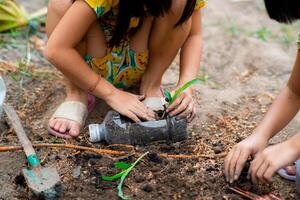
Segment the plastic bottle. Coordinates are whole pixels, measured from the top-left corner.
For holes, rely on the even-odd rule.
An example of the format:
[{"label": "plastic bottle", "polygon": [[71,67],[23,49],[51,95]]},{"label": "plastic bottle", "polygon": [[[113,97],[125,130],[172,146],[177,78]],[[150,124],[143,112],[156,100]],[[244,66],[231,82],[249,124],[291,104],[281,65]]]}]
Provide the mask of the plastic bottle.
[{"label": "plastic bottle", "polygon": [[93,124],[89,125],[90,142],[96,142],[105,141],[109,144],[120,144],[143,145],[155,141],[162,141],[160,140],[175,142],[181,141],[187,138],[187,124],[186,119],[177,120],[175,117],[163,119],[164,120],[142,122],[138,123],[134,123],[122,116],[118,113],[114,111],[109,111],[104,120],[102,124]]}]

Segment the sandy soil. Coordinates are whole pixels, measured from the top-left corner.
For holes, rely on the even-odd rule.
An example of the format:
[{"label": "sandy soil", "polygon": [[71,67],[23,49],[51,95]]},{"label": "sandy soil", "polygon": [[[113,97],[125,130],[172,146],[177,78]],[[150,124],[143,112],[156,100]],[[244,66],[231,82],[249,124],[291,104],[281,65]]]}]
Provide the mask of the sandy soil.
[{"label": "sandy soil", "polygon": [[[142,152],[148,151],[152,152],[132,172],[127,178],[124,191],[134,199],[244,199],[239,196],[230,192],[222,174],[223,166],[223,159],[220,155],[227,151],[235,144],[250,134],[262,117],[280,90],[284,87],[289,76],[296,52],[296,34],[300,27],[299,23],[292,26],[284,26],[268,19],[262,1],[258,0],[250,1],[210,0],[203,12],[204,49],[203,54],[201,76],[208,76],[206,83],[196,88],[195,97],[198,101],[198,116],[189,127],[189,139],[183,142],[174,144],[168,144],[161,142],[142,147],[135,147],[135,151]],[[16,64],[26,57],[26,45],[25,34],[19,33],[0,35],[0,67],[10,68],[5,77],[8,87],[8,95],[7,100],[16,108],[30,139],[36,143],[68,143],[101,148],[111,148],[104,144],[89,144],[86,128],[79,138],[67,141],[50,136],[45,129],[45,124],[53,109],[64,99],[64,89],[60,75],[41,55],[40,50],[43,46],[45,39],[43,32],[38,32],[35,36],[31,36],[31,53],[32,57],[30,69],[15,68]],[[129,154],[121,157],[103,156],[76,151],[52,149],[43,149],[38,151],[43,165],[55,164],[61,176],[64,190],[61,199],[118,199],[116,193],[116,183],[105,182],[100,179],[101,175],[111,174],[117,171],[111,167],[114,161],[134,161],[136,157]],[[26,187],[20,175],[21,169],[27,166],[23,153],[21,152],[0,153],[0,199],[34,199]],[[294,199],[294,185],[276,176],[273,184],[268,186],[253,186],[248,182],[238,182],[239,186],[245,186],[258,194],[273,191],[280,194],[283,199]],[[300,128],[300,115],[283,131],[271,141],[276,143],[284,140],[297,132]],[[2,124],[3,131],[0,135],[0,145],[14,145],[18,144],[15,134],[8,124]],[[178,59],[176,59],[165,76],[164,85],[168,87],[174,87],[178,73]],[[159,153],[198,155],[203,154],[213,158],[185,159],[160,158]],[[26,6],[33,10],[44,4],[46,1],[31,1],[19,0]],[[100,123],[104,114],[99,115],[99,106],[89,119],[88,123],[95,122]],[[73,173],[80,170],[80,176],[75,178]]]}]

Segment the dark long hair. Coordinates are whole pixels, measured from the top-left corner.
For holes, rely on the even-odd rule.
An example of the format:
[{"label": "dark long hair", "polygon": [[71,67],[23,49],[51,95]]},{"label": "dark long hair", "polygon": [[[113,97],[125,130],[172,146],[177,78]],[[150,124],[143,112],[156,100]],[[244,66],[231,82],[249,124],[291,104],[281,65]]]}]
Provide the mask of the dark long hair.
[{"label": "dark long hair", "polygon": [[279,22],[286,23],[291,23],[298,19],[300,19],[300,0],[265,0],[265,5],[268,13],[270,17],[271,18]]},{"label": "dark long hair", "polygon": [[[127,33],[129,28],[131,17],[139,17],[141,21],[138,28],[140,27],[143,21],[146,16],[160,17],[167,13],[170,9],[172,5],[172,0],[119,0],[119,10],[116,28],[115,28],[113,36],[109,42],[109,46],[114,46],[120,43],[120,42]],[[196,4],[196,0],[187,0],[185,8],[181,17],[178,22],[173,27],[177,27],[179,26],[189,19],[193,12]],[[135,30],[137,29],[133,29],[133,31]]]}]

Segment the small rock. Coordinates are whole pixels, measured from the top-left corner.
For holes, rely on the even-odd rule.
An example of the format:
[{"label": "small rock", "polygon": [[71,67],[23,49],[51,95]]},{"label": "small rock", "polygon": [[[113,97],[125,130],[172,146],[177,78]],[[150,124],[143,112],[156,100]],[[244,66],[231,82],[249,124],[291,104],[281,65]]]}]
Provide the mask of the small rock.
[{"label": "small rock", "polygon": [[79,177],[81,173],[81,166],[79,166],[75,167],[75,169],[73,171],[73,177],[75,178],[79,178]]},{"label": "small rock", "polygon": [[142,188],[143,191],[148,192],[148,193],[153,191],[153,187],[149,184],[145,184]]},{"label": "small rock", "polygon": [[217,146],[213,148],[215,154],[219,154],[224,150],[219,146]]}]

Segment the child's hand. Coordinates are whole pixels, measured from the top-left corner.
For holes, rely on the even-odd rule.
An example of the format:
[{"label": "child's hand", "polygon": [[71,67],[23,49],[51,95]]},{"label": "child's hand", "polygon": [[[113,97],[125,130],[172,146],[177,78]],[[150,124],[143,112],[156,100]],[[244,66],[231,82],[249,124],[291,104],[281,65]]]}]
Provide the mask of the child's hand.
[{"label": "child's hand", "polygon": [[121,114],[131,119],[135,122],[139,122],[141,121],[139,118],[150,121],[155,119],[155,113],[151,110],[146,107],[141,101],[146,97],[143,96],[135,95],[127,92],[116,89],[112,94],[105,98],[106,103],[112,108]]},{"label": "child's hand", "polygon": [[228,182],[232,183],[238,179],[247,160],[250,155],[254,156],[254,155],[265,148],[268,142],[268,139],[263,136],[263,133],[257,132],[255,133],[254,133],[250,136],[234,146],[225,159],[225,167],[224,171],[226,178]]},{"label": "child's hand", "polygon": [[271,182],[272,177],[276,171],[277,172],[280,168],[287,166],[292,163],[299,158],[299,146],[294,144],[292,144],[296,142],[291,139],[287,141],[273,146],[271,146],[260,152],[255,156],[255,158],[251,164],[249,171],[249,175],[251,175],[251,178],[254,183],[256,183],[260,181],[264,183]]},{"label": "child's hand", "polygon": [[[192,89],[187,89],[179,95],[173,103],[168,107],[167,112],[168,112],[170,116],[174,116],[179,115],[177,116],[179,119],[183,118],[187,118],[188,122],[190,122],[195,118],[196,114],[196,109],[195,104],[193,98]],[[174,94],[174,92],[171,93]]]}]

